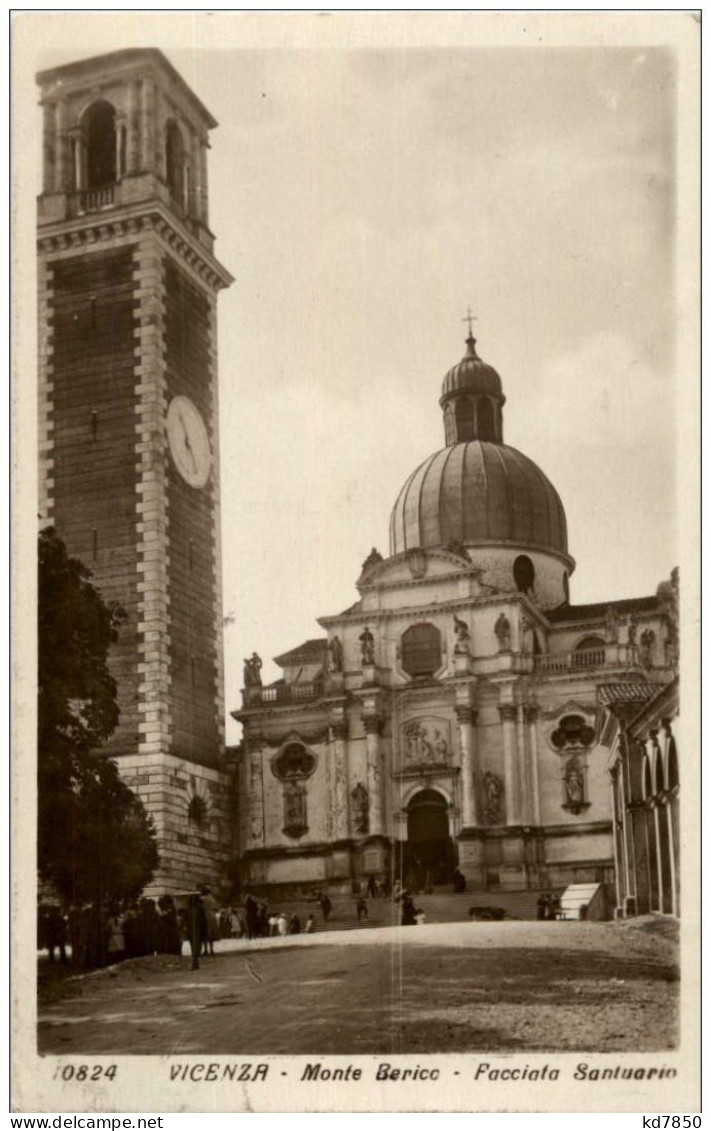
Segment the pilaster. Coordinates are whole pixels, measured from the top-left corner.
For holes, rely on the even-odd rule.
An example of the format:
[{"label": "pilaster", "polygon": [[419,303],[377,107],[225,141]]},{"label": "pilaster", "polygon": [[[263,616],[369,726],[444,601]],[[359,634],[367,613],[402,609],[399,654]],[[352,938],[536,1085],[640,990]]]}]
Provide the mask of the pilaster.
[{"label": "pilaster", "polygon": [[167,386],[163,356],[164,311],[163,304],[163,271],[158,241],[150,232],[136,245],[134,278],[137,286],[138,322],[136,330],[138,363],[136,367],[137,394],[136,413],[137,492],[138,582],[138,643],[140,679],[138,684],[139,736],[139,753],[169,752],[171,720],[169,700],[170,628],[168,581],[170,557],[167,494],[165,417],[167,409]]},{"label": "pilaster", "polygon": [[382,724],[379,716],[370,714],[362,717],[366,736],[367,778],[367,786],[369,802],[369,833],[373,836],[383,835],[384,831],[381,762],[380,737]]},{"label": "pilaster", "polygon": [[348,728],[346,720],[339,720],[332,723],[330,730],[333,768],[331,801],[333,816],[333,836],[336,841],[348,839],[350,831],[349,824],[348,798],[349,794],[346,746]]},{"label": "pilaster", "polygon": [[499,704],[499,712],[501,721],[504,756],[504,772],[505,794],[506,824],[516,826],[520,824],[520,813],[519,788],[517,770],[517,752],[516,731],[517,709],[516,705],[512,703]]}]

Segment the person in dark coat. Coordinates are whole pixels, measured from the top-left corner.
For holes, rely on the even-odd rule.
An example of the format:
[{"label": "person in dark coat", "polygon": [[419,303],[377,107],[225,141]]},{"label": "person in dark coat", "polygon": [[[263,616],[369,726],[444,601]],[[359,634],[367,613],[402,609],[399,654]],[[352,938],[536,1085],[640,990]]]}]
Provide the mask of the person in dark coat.
[{"label": "person in dark coat", "polygon": [[328,921],[332,908],[332,904],[330,898],[326,893],[322,893],[319,899],[319,904],[323,914],[325,923]]},{"label": "person in dark coat", "polygon": [[374,875],[370,875],[368,879],[367,886],[367,893],[370,898],[376,898],[377,894],[377,885],[376,880]]},{"label": "person in dark coat", "polygon": [[183,929],[190,946],[191,954],[191,970],[199,970],[199,958],[203,944],[207,936],[207,920],[201,898],[199,893],[191,893],[188,898],[187,906],[182,913]]},{"label": "person in dark coat", "polygon": [[269,914],[267,905],[261,902],[258,906],[258,933],[259,937],[269,937]]},{"label": "person in dark coat", "polygon": [[541,893],[538,898],[536,905],[537,913],[537,920],[544,920],[547,918],[547,914],[549,903],[549,898],[545,893]]},{"label": "person in dark coat", "polygon": [[44,908],[41,918],[41,945],[47,948],[49,960],[52,964],[55,960],[54,955],[57,948],[60,962],[66,964],[67,960],[66,949],[67,924],[60,908],[54,904]]},{"label": "person in dark coat", "polygon": [[146,956],[154,954],[157,946],[159,926],[155,903],[152,899],[145,898],[141,900],[135,923],[136,951],[137,956]]},{"label": "person in dark coat", "polygon": [[247,936],[250,940],[258,936],[259,931],[258,926],[258,906],[257,902],[251,895],[247,895],[244,902],[246,921]]},{"label": "person in dark coat", "polygon": [[158,902],[157,936],[156,945],[157,953],[181,955],[182,950],[182,944],[176,908],[172,896],[166,894],[161,897]]},{"label": "person in dark coat", "polygon": [[456,867],[453,878],[453,889],[455,893],[463,893],[466,889],[466,880],[464,876],[458,868]]},{"label": "person in dark coat", "polygon": [[403,926],[408,925],[417,925],[415,905],[408,891],[403,891],[401,898],[401,922]]}]

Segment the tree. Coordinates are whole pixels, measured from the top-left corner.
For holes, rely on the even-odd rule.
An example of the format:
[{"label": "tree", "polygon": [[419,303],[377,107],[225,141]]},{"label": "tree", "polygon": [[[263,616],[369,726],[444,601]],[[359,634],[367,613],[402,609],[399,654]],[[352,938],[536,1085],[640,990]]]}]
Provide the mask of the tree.
[{"label": "tree", "polygon": [[115,730],[119,717],[116,684],[108,669],[108,653],[126,616],[119,605],[107,605],[91,582],[91,572],[78,560],[69,556],[63,542],[52,528],[39,534],[38,620],[38,864],[40,873],[66,900],[79,901],[125,898],[137,895],[149,881],[158,863],[155,832],[140,800],[122,781],[115,763],[99,750]]}]

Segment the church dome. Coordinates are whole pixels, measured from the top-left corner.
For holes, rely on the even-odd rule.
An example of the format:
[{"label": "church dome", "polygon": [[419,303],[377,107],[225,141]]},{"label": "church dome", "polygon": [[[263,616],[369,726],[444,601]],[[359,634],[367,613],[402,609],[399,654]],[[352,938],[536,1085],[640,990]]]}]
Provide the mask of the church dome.
[{"label": "church dome", "polygon": [[470,335],[467,341],[467,350],[462,360],[449,369],[443,380],[440,404],[457,392],[478,393],[503,398],[502,383],[499,375],[493,367],[478,357],[476,350],[476,340]]},{"label": "church dome", "polygon": [[410,549],[441,546],[453,541],[469,546],[479,544],[522,544],[567,555],[567,529],[564,509],[555,488],[534,462],[514,448],[498,442],[477,440],[451,444],[432,455],[413,472],[401,489],[391,515],[390,526],[390,551],[392,556]]}]

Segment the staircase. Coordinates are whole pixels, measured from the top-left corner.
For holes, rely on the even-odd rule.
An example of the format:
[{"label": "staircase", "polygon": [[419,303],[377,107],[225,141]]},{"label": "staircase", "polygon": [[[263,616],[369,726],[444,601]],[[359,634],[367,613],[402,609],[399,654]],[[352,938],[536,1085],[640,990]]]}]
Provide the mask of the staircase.
[{"label": "staircase", "polygon": [[[413,895],[414,906],[423,910],[429,923],[459,922],[467,921],[470,907],[494,907],[504,909],[506,919],[533,920],[537,919],[537,901],[541,892],[537,890],[509,891],[481,891],[456,894],[444,887],[435,890],[432,894]],[[318,903],[310,900],[273,900],[269,905],[270,911],[283,912],[289,917],[295,913],[299,916],[303,930],[308,914],[313,914],[318,932],[396,925],[400,923],[400,905],[389,898],[366,899],[369,919],[358,921],[355,896],[331,895],[332,910],[326,923]]]}]

